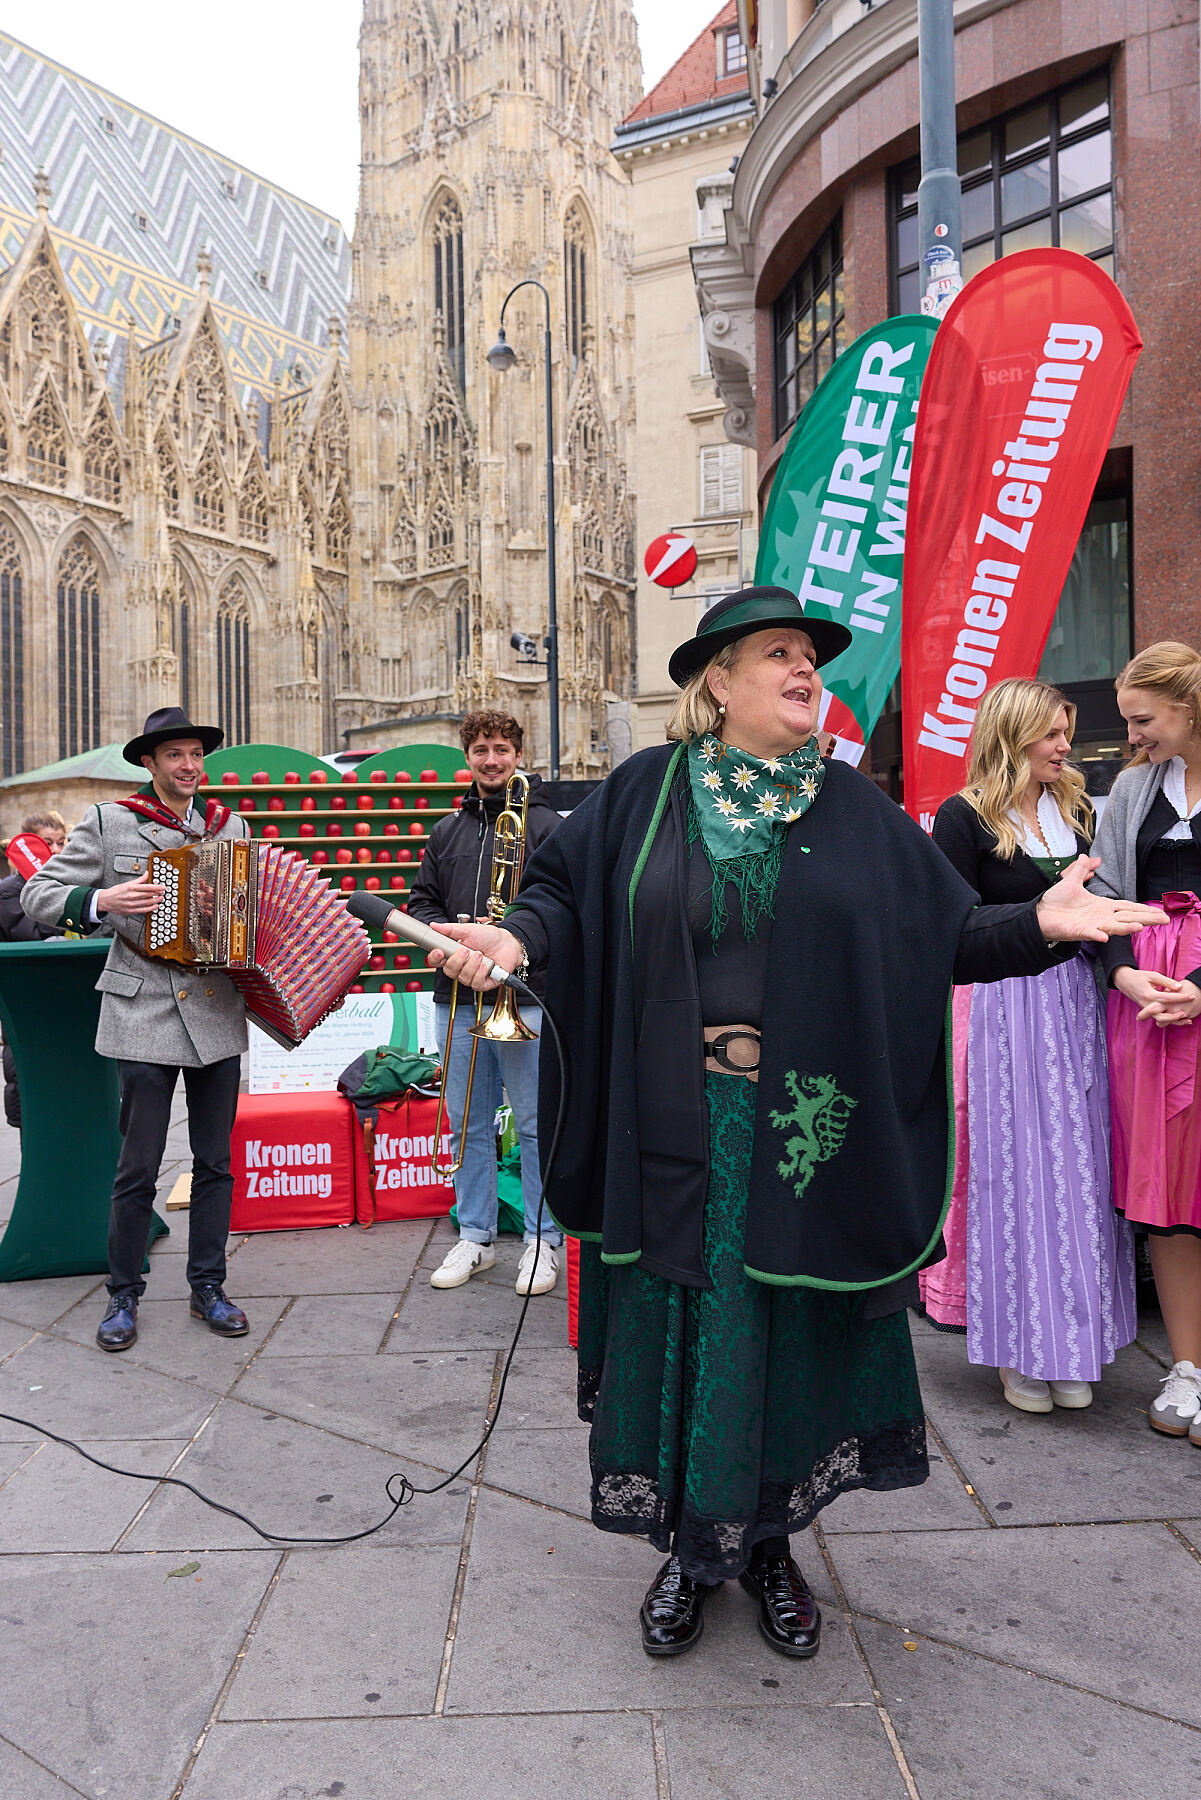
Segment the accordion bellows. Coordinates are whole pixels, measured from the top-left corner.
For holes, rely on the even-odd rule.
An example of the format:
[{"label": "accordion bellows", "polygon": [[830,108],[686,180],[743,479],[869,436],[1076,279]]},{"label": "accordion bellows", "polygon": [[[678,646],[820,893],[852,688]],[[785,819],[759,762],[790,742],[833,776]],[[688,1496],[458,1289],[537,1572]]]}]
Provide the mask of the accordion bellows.
[{"label": "accordion bellows", "polygon": [[146,919],[144,949],[148,955],[188,966],[224,970],[242,993],[249,1013],[268,1034],[288,1049],[297,1046],[340,1002],[365,965],[371,948],[367,933],[348,910],[340,894],[301,856],[248,839],[210,841],[149,856],[149,881],[165,886],[163,901]]}]

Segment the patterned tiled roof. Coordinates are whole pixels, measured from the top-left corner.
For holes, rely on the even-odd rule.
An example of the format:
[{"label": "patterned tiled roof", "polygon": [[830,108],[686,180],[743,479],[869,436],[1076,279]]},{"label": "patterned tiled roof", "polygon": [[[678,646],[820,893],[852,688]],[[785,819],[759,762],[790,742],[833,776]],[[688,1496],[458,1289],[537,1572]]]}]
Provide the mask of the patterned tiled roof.
[{"label": "patterned tiled roof", "polygon": [[338,221],[0,32],[0,254],[10,263],[33,222],[34,175],[44,167],[52,188],[50,224],[72,293],[91,335],[132,322],[139,338],[148,343],[166,335],[196,294],[196,257],[206,248],[212,259],[211,298],[236,379],[268,388],[275,374],[299,359],[311,370],[313,345],[322,343],[330,315],[345,319],[350,283],[350,242]]}]

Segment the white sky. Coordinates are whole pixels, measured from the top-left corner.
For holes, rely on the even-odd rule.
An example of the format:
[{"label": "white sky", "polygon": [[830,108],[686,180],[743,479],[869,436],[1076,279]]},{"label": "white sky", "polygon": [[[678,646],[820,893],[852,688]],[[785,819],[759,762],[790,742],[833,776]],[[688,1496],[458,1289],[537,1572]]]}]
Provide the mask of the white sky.
[{"label": "white sky", "polygon": [[[206,0],[202,8],[164,7],[161,0],[125,0],[115,11],[91,0],[0,0],[0,26],[33,48],[334,215],[351,231],[358,192],[357,43],[362,0]],[[718,11],[719,0],[633,0],[639,26],[646,88],[652,86]]]}]

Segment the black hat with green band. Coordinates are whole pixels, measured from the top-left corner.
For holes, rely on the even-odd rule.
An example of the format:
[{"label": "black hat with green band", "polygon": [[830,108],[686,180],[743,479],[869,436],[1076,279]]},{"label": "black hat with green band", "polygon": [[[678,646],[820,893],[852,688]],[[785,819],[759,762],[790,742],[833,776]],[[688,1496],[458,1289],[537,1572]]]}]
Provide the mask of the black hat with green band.
[{"label": "black hat with green band", "polygon": [[797,597],[787,589],[771,586],[743,588],[712,606],[705,614],[695,636],[677,648],[669,659],[668,672],[673,682],[681,688],[723,648],[748,634],[775,627],[804,631],[810,637],[815,649],[815,666],[822,666],[835,658],[852,643],[852,632],[840,623],[806,616]]}]

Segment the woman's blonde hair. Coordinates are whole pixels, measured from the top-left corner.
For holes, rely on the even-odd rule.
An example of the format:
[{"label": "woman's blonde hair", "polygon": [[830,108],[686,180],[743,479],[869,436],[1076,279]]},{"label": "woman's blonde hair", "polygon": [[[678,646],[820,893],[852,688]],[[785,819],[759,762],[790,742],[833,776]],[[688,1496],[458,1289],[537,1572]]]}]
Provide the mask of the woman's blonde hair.
[{"label": "woman's blonde hair", "polygon": [[22,821],[22,831],[41,834],[47,829],[61,831],[66,835],[67,829],[63,816],[56,810],[49,809],[30,813]]},{"label": "woman's blonde hair", "polygon": [[[1027,750],[1053,729],[1058,712],[1066,710],[1068,738],[1074,733],[1076,709],[1055,686],[1027,678],[1008,678],[986,691],[978,708],[970,744],[969,778],[961,793],[996,838],[998,857],[1008,862],[1019,848],[1019,836],[1008,814],[1019,807],[1032,775]],[[1046,787],[1067,824],[1084,839],[1091,840],[1094,826],[1093,809],[1085,793],[1085,779],[1080,770],[1066,763],[1057,781]]]},{"label": "woman's blonde hair", "polygon": [[[1167,640],[1146,647],[1131,659],[1116,678],[1115,689],[1132,688],[1144,689],[1160,698],[1188,709],[1192,732],[1201,735],[1201,655],[1180,641]],[[1140,749],[1132,756],[1130,767],[1145,763],[1149,760],[1146,749]]]},{"label": "woman's blonde hair", "polygon": [[704,667],[691,676],[679,695],[666,724],[667,740],[688,743],[718,730],[721,720],[719,704],[709,685],[708,676],[715,668],[730,669],[736,663],[741,647],[740,638],[719,650]]}]

